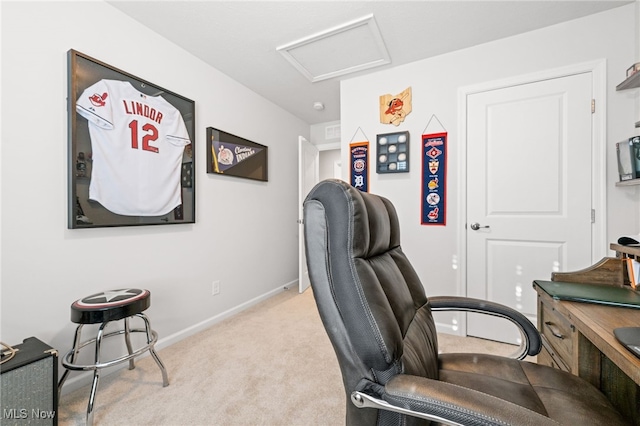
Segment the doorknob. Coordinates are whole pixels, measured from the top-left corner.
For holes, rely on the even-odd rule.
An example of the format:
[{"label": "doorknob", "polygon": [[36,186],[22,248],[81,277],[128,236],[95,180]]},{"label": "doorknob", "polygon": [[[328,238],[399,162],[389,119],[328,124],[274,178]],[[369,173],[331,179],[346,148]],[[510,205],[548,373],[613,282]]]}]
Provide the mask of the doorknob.
[{"label": "doorknob", "polygon": [[483,226],[482,226],[478,223],[472,223],[470,226],[472,230],[479,230],[481,228],[488,228],[491,227],[487,225]]}]

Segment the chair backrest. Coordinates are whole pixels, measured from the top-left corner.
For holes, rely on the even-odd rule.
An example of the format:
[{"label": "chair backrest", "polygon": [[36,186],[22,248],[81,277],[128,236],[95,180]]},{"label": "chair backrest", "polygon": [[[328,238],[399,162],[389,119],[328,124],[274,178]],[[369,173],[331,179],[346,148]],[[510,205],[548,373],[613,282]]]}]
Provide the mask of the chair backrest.
[{"label": "chair backrest", "polygon": [[362,192],[344,182],[332,179],[321,182],[310,191],[304,203],[304,226],[307,263],[313,292],[320,315],[338,358],[346,393],[348,424],[376,424],[377,410],[356,408],[348,401],[353,390],[375,389],[400,372],[438,379],[437,336],[430,308],[421,282],[401,248],[399,225],[396,210],[387,198]]}]

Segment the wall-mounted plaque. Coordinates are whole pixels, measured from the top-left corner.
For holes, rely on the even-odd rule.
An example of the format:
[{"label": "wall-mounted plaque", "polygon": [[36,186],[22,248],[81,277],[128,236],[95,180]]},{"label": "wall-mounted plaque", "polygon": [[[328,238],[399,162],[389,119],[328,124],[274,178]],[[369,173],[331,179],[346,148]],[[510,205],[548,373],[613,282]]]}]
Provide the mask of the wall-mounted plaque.
[{"label": "wall-mounted plaque", "polygon": [[412,109],[412,91],[410,86],[402,92],[396,95],[386,94],[379,97],[380,122],[383,124],[391,124],[398,126],[404,121],[407,115],[411,113]]}]

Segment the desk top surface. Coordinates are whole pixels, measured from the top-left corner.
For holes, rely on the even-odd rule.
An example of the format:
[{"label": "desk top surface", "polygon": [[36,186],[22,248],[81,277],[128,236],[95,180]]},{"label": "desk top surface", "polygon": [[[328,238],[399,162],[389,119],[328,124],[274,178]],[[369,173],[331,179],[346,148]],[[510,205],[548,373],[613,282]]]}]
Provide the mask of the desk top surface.
[{"label": "desk top surface", "polygon": [[551,296],[555,299],[579,302],[601,304],[613,306],[640,309],[640,292],[633,291],[629,286],[623,287],[610,285],[569,282],[535,280],[534,283],[539,287],[543,289]]},{"label": "desk top surface", "polygon": [[636,357],[621,344],[617,341],[612,330],[619,327],[635,327],[640,326],[640,309],[636,309],[578,302],[554,300],[542,289],[536,286],[539,296],[544,297],[551,301],[560,313],[568,317],[574,324],[579,331],[636,383],[640,386],[640,359]]}]

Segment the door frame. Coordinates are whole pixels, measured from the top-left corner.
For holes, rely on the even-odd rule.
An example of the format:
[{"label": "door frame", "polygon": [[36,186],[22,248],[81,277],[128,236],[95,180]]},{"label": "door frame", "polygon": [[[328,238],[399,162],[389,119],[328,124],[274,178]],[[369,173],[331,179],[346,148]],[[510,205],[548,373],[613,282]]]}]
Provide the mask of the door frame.
[{"label": "door frame", "polygon": [[305,164],[305,158],[303,145],[308,144],[315,149],[315,174],[313,180],[313,185],[317,184],[319,180],[319,149],[308,141],[304,136],[299,136],[298,139],[298,225],[298,289],[299,293],[303,293],[310,285],[308,277],[308,272],[305,261],[306,257],[304,243],[304,219],[303,202],[307,194],[306,188],[303,188],[303,179],[305,172],[303,168]]},{"label": "door frame", "polygon": [[[607,255],[606,230],[607,216],[606,201],[606,60],[603,59],[502,79],[462,87],[458,88],[458,163],[458,202],[459,208],[456,223],[458,231],[458,252],[459,260],[457,294],[467,295],[467,246],[466,242],[467,192],[467,160],[466,156],[467,142],[467,97],[472,94],[540,81],[584,73],[592,73],[592,93],[597,105],[592,116],[592,156],[591,207],[595,212],[595,220],[592,224],[592,246],[591,255],[593,264]],[[467,336],[466,313],[461,313],[458,321],[460,335]]]}]

